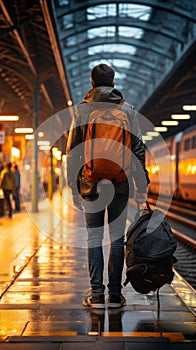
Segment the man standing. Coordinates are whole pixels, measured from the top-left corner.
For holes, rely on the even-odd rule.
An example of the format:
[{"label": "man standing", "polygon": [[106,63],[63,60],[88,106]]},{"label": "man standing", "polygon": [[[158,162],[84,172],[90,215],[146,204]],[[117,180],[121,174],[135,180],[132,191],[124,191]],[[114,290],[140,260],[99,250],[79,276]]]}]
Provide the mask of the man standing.
[{"label": "man standing", "polygon": [[5,167],[6,168],[2,170],[0,176],[0,186],[3,190],[4,196],[7,203],[9,213],[9,217],[12,218],[12,207],[11,200],[10,196],[15,192],[16,184],[15,177],[12,171],[11,172],[12,164],[13,163],[7,163]]},{"label": "man standing", "polygon": [[[145,203],[146,199],[147,186],[149,182],[148,175],[145,165],[145,151],[137,118],[133,106],[129,104],[124,100],[121,92],[114,88],[114,72],[112,68],[105,64],[101,64],[93,68],[91,73],[92,85],[93,88],[86,94],[82,103],[78,105],[76,111],[68,139],[67,148],[67,172],[68,184],[72,188],[73,203],[78,208],[84,210],[87,230],[88,232],[88,259],[91,290],[91,295],[83,300],[83,305],[95,308],[105,308],[105,286],[103,283],[104,260],[102,242],[103,242],[105,213],[107,213],[107,219],[109,227],[110,249],[108,267],[108,308],[118,308],[126,305],[126,301],[121,292],[122,287],[121,283],[124,260],[124,236],[127,214],[127,206],[129,195],[133,195],[133,178],[134,180],[136,189],[135,200],[139,203]],[[110,111],[116,116],[119,116],[115,119],[119,122],[121,114],[124,122],[125,117],[130,125],[129,140],[131,151],[134,157],[131,157],[128,168],[124,165],[117,176],[113,175],[113,166],[122,161],[117,157],[120,150],[125,151],[125,145],[119,148],[120,137],[119,142],[111,140],[111,144],[104,143],[103,150],[102,149],[101,135],[98,144],[95,134],[96,127],[100,130],[101,123],[91,127],[93,131],[91,152],[86,148],[91,142],[89,135],[89,127],[92,111],[96,119],[96,113],[100,117],[100,109],[104,113],[102,120],[106,119],[108,124],[103,126],[103,139],[106,139],[105,132],[108,129],[108,139],[110,139],[115,127],[114,123],[108,128],[110,117]],[[101,163],[106,168],[111,169],[112,176],[104,175],[99,175],[97,180],[92,175],[92,168]],[[89,162],[86,161],[87,153],[91,153]],[[98,151],[101,156],[95,155],[94,151]],[[107,158],[105,163],[102,162],[104,157]],[[109,150],[109,155],[106,155],[106,149]],[[117,145],[116,152],[113,145]],[[127,133],[126,129],[123,135]]]},{"label": "man standing", "polygon": [[16,187],[15,192],[13,196],[15,203],[15,210],[16,212],[20,212],[20,172],[18,168],[18,165],[14,165],[14,174],[16,183]]}]

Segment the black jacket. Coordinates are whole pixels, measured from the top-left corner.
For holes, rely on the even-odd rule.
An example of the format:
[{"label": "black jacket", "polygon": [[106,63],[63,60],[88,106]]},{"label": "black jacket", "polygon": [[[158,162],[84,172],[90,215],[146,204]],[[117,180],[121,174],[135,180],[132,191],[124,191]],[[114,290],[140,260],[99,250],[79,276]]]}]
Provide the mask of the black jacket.
[{"label": "black jacket", "polygon": [[[101,86],[92,89],[86,94],[82,103],[78,105],[75,111],[67,143],[67,173],[68,185],[71,187],[73,195],[79,192],[83,197],[97,194],[96,193],[96,185],[84,177],[81,170],[83,165],[83,142],[85,141],[86,129],[88,122],[88,118],[91,111],[92,110],[89,103],[118,103],[122,101],[123,97],[120,91],[112,87]],[[141,137],[141,133],[135,110],[133,106],[124,101],[120,108],[128,117],[131,129],[131,143],[132,151],[135,157],[132,157],[131,166],[131,172],[129,180],[122,183],[115,184],[115,189],[117,193],[127,194],[128,191],[131,198],[133,195],[133,178],[138,192],[145,193],[149,182],[148,173],[145,167],[145,148]]]}]

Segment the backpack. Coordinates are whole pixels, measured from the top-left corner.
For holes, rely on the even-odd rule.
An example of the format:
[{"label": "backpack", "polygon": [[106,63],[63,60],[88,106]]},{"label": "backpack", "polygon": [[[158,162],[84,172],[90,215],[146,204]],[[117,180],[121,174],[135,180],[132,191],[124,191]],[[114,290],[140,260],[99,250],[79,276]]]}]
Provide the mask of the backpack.
[{"label": "backpack", "polygon": [[131,140],[130,127],[127,115],[119,108],[122,103],[112,106],[100,108],[94,109],[91,104],[89,104],[91,108],[87,127],[84,148],[84,172],[88,180],[92,181],[96,183],[101,179],[117,180],[115,182],[120,182],[125,181],[130,170],[131,154]]},{"label": "backpack", "polygon": [[163,285],[172,283],[174,275],[172,268],[172,264],[178,260],[173,255],[177,246],[175,238],[171,230],[171,228],[163,212],[159,210],[152,210],[150,207],[148,202],[146,202],[147,206],[140,217],[139,213],[140,213],[138,206],[138,212],[136,215],[136,220],[130,226],[127,231],[126,250],[126,280],[124,285],[127,285],[129,281],[134,288],[138,293],[146,294],[152,291],[158,291]]}]

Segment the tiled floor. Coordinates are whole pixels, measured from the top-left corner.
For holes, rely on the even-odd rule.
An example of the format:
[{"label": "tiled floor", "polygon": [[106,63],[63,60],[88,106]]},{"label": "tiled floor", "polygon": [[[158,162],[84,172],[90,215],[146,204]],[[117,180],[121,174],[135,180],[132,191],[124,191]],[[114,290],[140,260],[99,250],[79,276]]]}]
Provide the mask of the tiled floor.
[{"label": "tiled floor", "polygon": [[[1,294],[0,309],[0,333],[1,341],[5,344],[17,339],[32,337],[38,337],[44,341],[45,337],[68,337],[97,336],[105,339],[109,336],[114,337],[128,338],[134,341],[138,337],[159,339],[160,344],[163,339],[169,339],[169,341],[181,343],[188,340],[192,342],[195,338],[196,328],[195,318],[181,298],[185,300],[188,305],[194,307],[196,303],[195,293],[189,290],[180,277],[176,275],[172,285],[163,286],[160,291],[161,311],[159,320],[157,316],[157,304],[156,295],[142,295],[135,292],[129,283],[122,291],[127,300],[127,306],[119,310],[91,310],[83,308],[81,301],[89,287],[86,244],[86,236],[83,215],[68,207],[64,197],[56,194],[52,202],[45,202],[40,203],[39,213],[27,213],[25,209],[20,213],[14,215],[12,220],[5,217],[0,219],[1,244],[0,265],[0,290]],[[107,265],[108,250],[107,237],[104,248]],[[107,266],[104,274],[105,283],[107,284]]]}]

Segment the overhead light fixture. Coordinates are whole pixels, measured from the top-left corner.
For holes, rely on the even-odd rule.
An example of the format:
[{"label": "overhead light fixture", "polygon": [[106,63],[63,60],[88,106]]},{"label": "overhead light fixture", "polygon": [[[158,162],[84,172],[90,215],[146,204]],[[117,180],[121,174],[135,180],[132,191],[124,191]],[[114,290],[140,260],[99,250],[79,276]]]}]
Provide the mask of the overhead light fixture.
[{"label": "overhead light fixture", "polygon": [[144,141],[149,141],[153,139],[153,137],[152,136],[144,135],[142,137],[143,142]]},{"label": "overhead light fixture", "polygon": [[159,133],[156,131],[149,131],[145,133],[149,136],[155,137],[159,136]]},{"label": "overhead light fixture", "polygon": [[196,111],[196,105],[183,105],[182,108],[183,110],[188,111]]},{"label": "overhead light fixture", "polygon": [[[28,135],[25,135],[25,139],[29,140],[33,140],[34,139],[34,135],[30,134],[26,134]],[[44,133],[43,132],[39,132],[38,135],[39,137],[43,137],[44,135]]]},{"label": "overhead light fixture", "polygon": [[68,100],[67,103],[68,106],[72,106],[72,100]]},{"label": "overhead light fixture", "polygon": [[38,132],[38,136],[41,137],[45,136],[44,135],[44,132]]},{"label": "overhead light fixture", "polygon": [[163,126],[164,127],[154,127],[154,131],[161,132],[167,132],[168,128]]},{"label": "overhead light fixture", "polygon": [[50,141],[48,141],[44,140],[46,141],[42,140],[40,141],[38,141],[37,144],[39,146],[45,145],[50,146]]},{"label": "overhead light fixture", "polygon": [[43,151],[48,151],[52,148],[48,145],[42,145],[38,147],[40,148],[39,149]]},{"label": "overhead light fixture", "polygon": [[25,139],[29,140],[33,140],[34,139],[34,135],[30,134],[26,134],[28,135],[25,135]]},{"label": "overhead light fixture", "polygon": [[0,121],[18,121],[19,120],[19,116],[17,115],[0,115]]},{"label": "overhead light fixture", "polygon": [[188,114],[172,114],[171,117],[172,119],[181,120],[188,120],[192,117]]},{"label": "overhead light fixture", "polygon": [[33,133],[33,128],[16,128],[14,129],[15,133]]},{"label": "overhead light fixture", "polygon": [[160,123],[164,126],[176,126],[180,123],[176,120],[165,120]]}]

